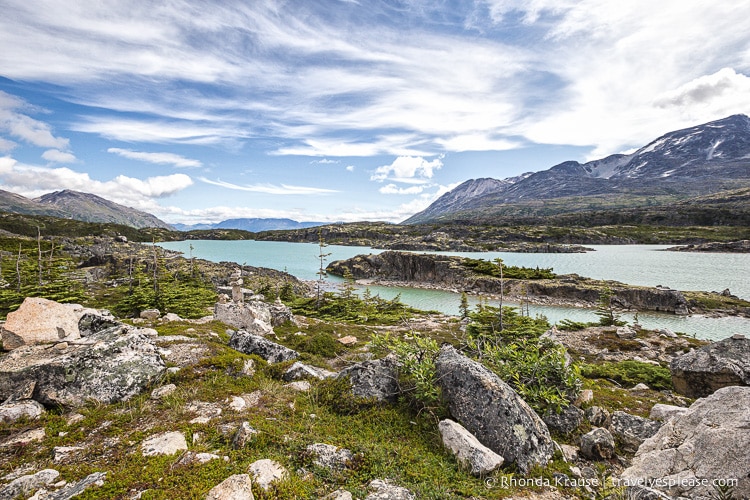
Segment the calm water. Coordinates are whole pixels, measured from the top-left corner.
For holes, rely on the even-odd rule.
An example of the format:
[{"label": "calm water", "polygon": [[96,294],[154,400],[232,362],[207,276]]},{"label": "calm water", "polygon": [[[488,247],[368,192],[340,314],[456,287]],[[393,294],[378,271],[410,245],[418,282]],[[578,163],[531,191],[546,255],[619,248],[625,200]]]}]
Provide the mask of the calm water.
[{"label": "calm water", "polygon": [[[662,285],[682,290],[722,291],[728,287],[733,294],[750,300],[750,254],[723,254],[668,252],[661,251],[668,246],[646,245],[613,245],[609,246],[592,246],[596,251],[583,254],[526,254],[499,252],[441,253],[487,259],[502,258],[507,265],[552,268],[559,274],[576,273],[580,275],[600,279],[609,279],[631,284],[651,286]],[[204,241],[162,242],[163,247],[189,255],[192,244],[192,256],[213,261],[230,261],[246,265],[284,270],[301,279],[314,281],[319,265],[319,248],[317,244],[253,241]],[[742,318],[708,318],[699,316],[681,317],[672,315],[639,313],[639,322],[646,328],[666,328],[703,338],[724,338],[735,333],[750,334],[750,320]],[[457,314],[460,295],[449,292],[392,287],[370,287],[372,292],[384,298],[391,298],[400,292],[402,302],[418,308]],[[544,314],[552,323],[566,318],[579,321],[597,320],[593,310],[559,307],[531,306],[531,315]],[[379,253],[383,251],[369,248],[329,245],[323,252],[332,254],[325,259],[327,263],[365,253]],[[631,321],[633,316],[623,315],[624,319]]]}]

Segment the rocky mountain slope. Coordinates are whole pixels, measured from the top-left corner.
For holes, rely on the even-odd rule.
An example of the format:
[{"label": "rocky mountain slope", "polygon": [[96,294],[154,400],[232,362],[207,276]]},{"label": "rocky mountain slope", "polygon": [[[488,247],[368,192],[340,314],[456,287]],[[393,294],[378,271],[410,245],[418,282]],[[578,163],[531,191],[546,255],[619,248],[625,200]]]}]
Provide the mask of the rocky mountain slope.
[{"label": "rocky mountain slope", "polygon": [[155,228],[172,229],[170,225],[151,214],[139,210],[115,203],[93,194],[69,190],[64,190],[46,194],[36,199],[29,199],[15,193],[0,190],[0,211],[28,215],[42,215],[77,220],[86,222],[109,223],[119,224],[136,228]]},{"label": "rocky mountain slope", "polygon": [[[589,210],[593,208],[643,207],[672,204],[676,201],[750,186],[750,118],[744,115],[734,115],[724,119],[693,127],[668,133],[629,155],[618,154],[582,164],[576,161],[563,162],[546,170],[500,181],[493,179],[481,179],[467,181],[434,202],[430,207],[406,220],[407,224],[453,220],[457,217],[471,218],[489,210],[499,214],[506,212],[546,215]],[[552,210],[548,205],[548,200],[555,200]],[[546,214],[539,213],[540,206],[545,207]]]}]

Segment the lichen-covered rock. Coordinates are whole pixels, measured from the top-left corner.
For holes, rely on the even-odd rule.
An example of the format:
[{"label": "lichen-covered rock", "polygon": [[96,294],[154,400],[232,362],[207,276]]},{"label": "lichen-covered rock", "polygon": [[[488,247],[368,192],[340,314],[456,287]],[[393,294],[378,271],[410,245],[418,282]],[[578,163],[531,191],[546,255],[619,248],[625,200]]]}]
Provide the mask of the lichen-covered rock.
[{"label": "lichen-covered rock", "polygon": [[444,446],[452,452],[463,466],[468,468],[473,475],[478,476],[482,476],[491,472],[500,467],[505,460],[499,455],[479,442],[480,441],[466,429],[458,423],[448,419],[439,422],[438,426]]},{"label": "lichen-covered rock", "polygon": [[62,352],[55,349],[47,349],[43,346],[25,346],[15,349],[0,359],[0,399],[5,399],[14,393],[24,384],[34,381],[33,399],[45,405],[74,407],[83,406],[89,399],[108,404],[128,399],[138,394],[162,376],[166,368],[150,337],[141,333],[139,329],[120,325],[91,335],[69,346]]},{"label": "lichen-covered rock", "polygon": [[615,411],[612,416],[611,431],[614,437],[618,439],[621,444],[624,451],[633,453],[637,451],[639,446],[648,438],[655,435],[663,423],[657,421],[648,419],[620,411]]},{"label": "lichen-covered rock", "polygon": [[279,301],[272,304],[256,300],[243,303],[233,302],[217,303],[214,308],[214,318],[235,328],[246,330],[259,335],[265,335],[273,332],[272,327],[281,325],[293,319],[291,309]]},{"label": "lichen-covered rock", "polygon": [[231,335],[229,342],[229,346],[237,350],[246,354],[254,354],[259,356],[270,363],[275,363],[293,360],[300,356],[296,351],[266,339],[259,335],[253,334],[243,330],[238,330]]},{"label": "lichen-covered rock", "polygon": [[369,485],[369,489],[374,490],[374,491],[366,496],[364,500],[415,500],[416,496],[412,492],[405,488],[392,484],[389,480],[375,479]]},{"label": "lichen-covered rock", "polygon": [[210,490],[204,500],[254,500],[252,489],[252,481],[249,474],[236,474],[229,477]]},{"label": "lichen-covered rock", "polygon": [[695,401],[683,415],[675,416],[663,425],[657,433],[643,443],[633,459],[631,467],[622,472],[622,478],[632,484],[637,482],[646,483],[673,497],[684,497],[696,500],[707,500],[714,497],[712,482],[716,480],[735,481],[734,498],[750,498],[750,410],[750,387],[733,386],[720,389],[708,397]]},{"label": "lichen-covered rock", "polygon": [[584,411],[573,405],[568,405],[559,413],[552,411],[545,413],[542,418],[549,430],[565,435],[573,432],[580,426],[583,421],[584,415]]},{"label": "lichen-covered rock", "polygon": [[611,425],[611,416],[610,412],[606,409],[599,406],[591,406],[584,411],[585,415],[587,419],[594,427],[598,427],[607,428]]},{"label": "lichen-covered rock", "polygon": [[673,384],[677,392],[691,398],[704,397],[723,387],[732,386],[750,386],[750,340],[741,335],[737,334],[731,337],[708,345],[673,359],[670,366]]},{"label": "lichen-covered rock", "polygon": [[539,417],[518,395],[514,390],[496,375],[479,363],[468,358],[449,345],[443,345],[436,360],[436,377],[441,388],[443,396],[453,417],[475,436],[483,444],[502,456],[506,463],[515,463],[522,473],[526,473],[536,464],[545,465],[554,453],[554,445],[547,427]]},{"label": "lichen-covered rock", "polygon": [[6,322],[0,330],[4,349],[9,350],[25,345],[31,345],[57,343],[63,341],[73,341],[82,338],[79,323],[85,315],[96,317],[101,315],[96,310],[85,308],[77,304],[61,304],[54,301],[38,297],[27,297],[16,311],[8,313]]},{"label": "lichen-covered rock", "polygon": [[363,398],[374,398],[379,401],[395,402],[400,394],[400,388],[398,382],[398,362],[393,354],[381,359],[365,361],[346,368],[337,374],[337,378],[348,378],[351,383],[353,394]]},{"label": "lichen-covered rock", "polygon": [[596,428],[588,433],[581,436],[580,454],[586,458],[593,460],[609,459],[615,456],[615,446],[614,439],[610,432],[603,428]]},{"label": "lichen-covered rock", "polygon": [[145,456],[166,455],[172,455],[180,451],[184,451],[188,449],[185,437],[183,433],[176,431],[171,432],[165,432],[151,436],[145,440],[141,445],[142,454]]},{"label": "lichen-covered rock", "polygon": [[313,461],[315,465],[332,470],[342,470],[349,466],[354,458],[354,454],[350,450],[332,445],[323,443],[315,443],[307,447],[307,451],[315,457]]},{"label": "lichen-covered rock", "polygon": [[327,378],[335,376],[336,373],[320,368],[311,366],[300,362],[296,362],[291,366],[290,366],[282,376],[282,380],[289,382],[302,379],[317,379],[321,380]]},{"label": "lichen-covered rock", "polygon": [[253,428],[247,421],[243,421],[238,428],[234,434],[232,438],[232,448],[239,449],[244,447],[252,441],[259,433],[259,431]]},{"label": "lichen-covered rock", "polygon": [[45,409],[43,405],[33,400],[23,400],[19,401],[11,402],[0,405],[0,422],[5,423],[12,423],[24,417],[33,420],[38,418],[45,413]]},{"label": "lichen-covered rock", "polygon": [[252,463],[249,467],[248,472],[252,476],[255,483],[264,490],[268,490],[273,482],[286,477],[288,473],[286,469],[279,463],[269,459],[262,459]]},{"label": "lichen-covered rock", "polygon": [[8,484],[0,488],[0,499],[14,499],[20,497],[26,497],[36,490],[44,486],[50,485],[59,478],[60,473],[53,469],[44,469],[34,474],[26,475],[16,478]]}]

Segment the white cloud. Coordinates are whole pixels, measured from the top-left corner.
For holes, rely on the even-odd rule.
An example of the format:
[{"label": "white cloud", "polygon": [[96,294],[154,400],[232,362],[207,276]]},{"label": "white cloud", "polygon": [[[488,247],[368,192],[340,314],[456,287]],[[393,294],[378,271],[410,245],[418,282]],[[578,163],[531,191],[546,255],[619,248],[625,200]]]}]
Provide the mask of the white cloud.
[{"label": "white cloud", "polygon": [[348,165],[346,168],[347,171],[352,172],[355,170],[355,166],[353,165]]},{"label": "white cloud", "polygon": [[427,186],[423,185],[411,186],[407,188],[403,188],[399,187],[394,184],[388,184],[378,189],[381,194],[388,194],[409,195],[418,194],[422,193]]},{"label": "white cloud", "polygon": [[76,157],[72,153],[66,152],[61,151],[56,149],[51,149],[46,151],[42,154],[42,158],[48,161],[55,163],[72,163],[76,161]]},{"label": "white cloud", "polygon": [[18,144],[14,142],[1,137],[0,138],[0,152],[6,152],[10,151],[16,147],[17,145]]},{"label": "white cloud", "polygon": [[203,165],[201,161],[184,157],[173,153],[163,152],[142,152],[119,148],[110,148],[106,151],[127,158],[157,164],[168,164],[176,167],[191,168],[201,167]]},{"label": "white cloud", "polygon": [[733,68],[724,68],[710,75],[704,75],[682,85],[676,89],[665,93],[655,99],[656,106],[664,108],[700,106],[720,107],[728,111],[741,107],[746,109],[750,108],[750,77],[737,73]]},{"label": "white cloud", "polygon": [[381,182],[385,180],[404,183],[427,183],[433,176],[434,171],[440,169],[443,165],[441,157],[428,161],[421,157],[405,156],[399,156],[391,164],[377,167],[374,173],[371,177],[372,180]]},{"label": "white cloud", "polygon": [[150,177],[144,180],[121,175],[107,181],[92,179],[89,174],[75,171],[66,167],[52,168],[22,164],[13,158],[6,156],[0,158],[0,181],[5,189],[30,197],[36,197],[48,192],[67,189],[93,193],[121,204],[143,209],[149,209],[155,206],[154,199],[167,197],[183,190],[193,184],[192,178],[184,174]]},{"label": "white cloud", "polygon": [[311,161],[311,164],[336,164],[340,162],[337,160],[333,160],[325,158],[323,158],[323,159]]},{"label": "white cloud", "polygon": [[68,139],[54,136],[49,124],[37,120],[18,111],[29,106],[21,99],[0,91],[0,131],[3,131],[16,138],[35,146],[64,150],[68,149],[69,143]]},{"label": "white cloud", "polygon": [[244,185],[239,185],[219,180],[211,180],[200,176],[199,180],[205,183],[230,189],[237,190],[262,193],[276,195],[324,195],[338,192],[339,191],[329,189],[281,184],[281,185],[264,184]]}]

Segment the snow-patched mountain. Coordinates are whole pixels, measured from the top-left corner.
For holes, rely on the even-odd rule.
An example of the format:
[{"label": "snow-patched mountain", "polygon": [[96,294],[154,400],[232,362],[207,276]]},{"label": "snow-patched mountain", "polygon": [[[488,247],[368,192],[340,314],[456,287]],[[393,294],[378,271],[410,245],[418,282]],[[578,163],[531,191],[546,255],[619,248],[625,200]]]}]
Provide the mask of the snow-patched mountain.
[{"label": "snow-patched mountain", "polygon": [[[408,224],[426,222],[449,218],[453,214],[464,211],[469,217],[472,211],[480,211],[503,205],[516,205],[554,199],[585,197],[609,195],[616,195],[620,198],[668,195],[673,196],[699,196],[750,185],[750,118],[745,115],[734,115],[724,119],[689,128],[668,133],[631,154],[618,154],[582,164],[576,161],[568,161],[542,171],[503,180],[487,179],[469,180],[444,195],[423,211],[403,222]],[[470,189],[478,183],[483,189]]]}]

